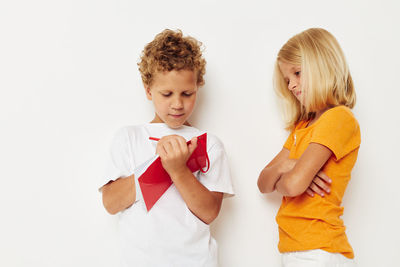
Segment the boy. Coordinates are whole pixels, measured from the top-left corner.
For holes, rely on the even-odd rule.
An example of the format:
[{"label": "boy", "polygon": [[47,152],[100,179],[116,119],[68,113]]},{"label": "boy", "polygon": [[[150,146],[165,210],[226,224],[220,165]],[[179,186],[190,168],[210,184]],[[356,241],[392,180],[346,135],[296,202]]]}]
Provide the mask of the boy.
[{"label": "boy", "polygon": [[[200,50],[201,43],[190,37],[183,37],[181,31],[164,30],[151,42],[144,49],[139,66],[147,98],[153,102],[155,110],[155,117],[150,123],[122,128],[115,136],[111,149],[111,158],[107,175],[101,190],[103,197],[103,205],[110,214],[120,213],[119,223],[123,266],[217,266],[217,244],[210,234],[209,224],[218,216],[224,193],[233,194],[231,180],[225,152],[222,144],[215,136],[207,134],[207,152],[209,159],[209,170],[205,173],[198,171],[192,173],[185,164],[197,146],[197,136],[205,133],[189,125],[187,120],[194,109],[198,88],[204,84],[205,63]],[[143,163],[159,155],[163,167],[169,175],[173,183],[158,200],[151,209],[147,211],[138,181],[141,174]],[[149,137],[160,138],[159,142],[148,139]],[[188,140],[192,141],[187,145]]]}]

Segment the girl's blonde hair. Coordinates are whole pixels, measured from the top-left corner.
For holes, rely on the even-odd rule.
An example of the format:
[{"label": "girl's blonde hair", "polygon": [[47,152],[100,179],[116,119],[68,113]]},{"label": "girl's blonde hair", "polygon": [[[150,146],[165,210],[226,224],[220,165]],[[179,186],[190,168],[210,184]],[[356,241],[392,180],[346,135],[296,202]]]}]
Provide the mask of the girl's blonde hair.
[{"label": "girl's blonde hair", "polygon": [[[324,29],[318,28],[311,28],[300,33],[294,36],[287,41],[279,51],[275,65],[274,76],[274,87],[278,95],[283,101],[284,112],[286,121],[286,129],[292,130],[299,121],[312,119],[315,115],[316,111],[335,106],[342,105],[353,108],[356,101],[356,96],[351,75],[342,50],[334,36]],[[301,84],[305,97],[304,105],[301,105],[294,95],[290,92],[278,65],[280,61],[295,65],[301,66]]]}]

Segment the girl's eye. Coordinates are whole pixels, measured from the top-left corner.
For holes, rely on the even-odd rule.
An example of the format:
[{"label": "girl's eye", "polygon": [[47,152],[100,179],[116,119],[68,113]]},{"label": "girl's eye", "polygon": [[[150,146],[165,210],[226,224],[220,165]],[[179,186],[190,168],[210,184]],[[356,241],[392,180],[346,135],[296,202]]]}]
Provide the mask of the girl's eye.
[{"label": "girl's eye", "polygon": [[294,75],[299,76],[301,72],[301,71],[298,71],[294,73],[296,74]]},{"label": "girl's eye", "polygon": [[192,93],[190,93],[184,92],[183,95],[184,96],[188,97],[192,95]]},{"label": "girl's eye", "polygon": [[169,97],[172,93],[171,92],[169,93],[163,93],[161,94],[165,97]]}]

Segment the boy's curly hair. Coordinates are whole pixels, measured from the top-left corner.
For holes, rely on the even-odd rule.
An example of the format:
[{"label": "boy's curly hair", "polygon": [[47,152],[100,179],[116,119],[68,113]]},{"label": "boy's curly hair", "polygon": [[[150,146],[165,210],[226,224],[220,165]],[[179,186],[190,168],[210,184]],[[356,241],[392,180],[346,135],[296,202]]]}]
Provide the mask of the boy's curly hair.
[{"label": "boy's curly hair", "polygon": [[195,71],[197,74],[197,85],[201,86],[204,85],[203,75],[205,74],[205,68],[206,62],[202,55],[201,43],[194,38],[189,36],[183,37],[181,30],[174,31],[167,29],[156,35],[155,39],[146,45],[142,53],[140,62],[138,64],[143,83],[148,86],[153,82],[154,75],[156,72],[187,70]]}]

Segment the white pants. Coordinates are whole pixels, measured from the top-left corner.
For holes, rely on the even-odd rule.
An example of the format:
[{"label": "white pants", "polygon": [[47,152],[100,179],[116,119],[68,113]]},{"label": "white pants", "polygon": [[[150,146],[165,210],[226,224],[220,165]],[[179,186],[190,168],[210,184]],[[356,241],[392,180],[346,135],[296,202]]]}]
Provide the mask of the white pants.
[{"label": "white pants", "polygon": [[282,266],[285,267],[356,267],[355,261],[346,257],[339,253],[332,253],[319,249],[305,251],[282,253]]}]

